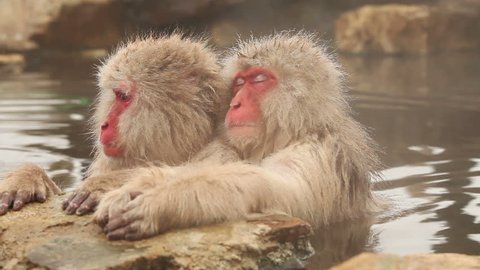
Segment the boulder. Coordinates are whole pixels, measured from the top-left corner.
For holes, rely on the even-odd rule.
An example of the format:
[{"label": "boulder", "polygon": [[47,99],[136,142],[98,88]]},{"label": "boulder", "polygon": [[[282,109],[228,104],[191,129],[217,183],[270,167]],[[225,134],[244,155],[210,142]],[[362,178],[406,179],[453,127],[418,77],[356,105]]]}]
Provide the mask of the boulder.
[{"label": "boulder", "polygon": [[259,217],[251,220],[173,231],[145,240],[132,242],[124,241],[108,241],[98,226],[92,223],[90,215],[81,217],[65,215],[59,208],[64,196],[60,196],[41,204],[35,203],[27,206],[19,212],[10,212],[0,218],[0,269],[156,269],[255,269],[291,267],[299,267],[313,252],[308,240],[311,230],[310,226],[299,219],[283,216]]},{"label": "boulder", "polygon": [[457,270],[466,269],[480,269],[480,256],[471,256],[460,254],[443,253],[441,254],[416,254],[402,257],[397,255],[363,253],[335,267],[331,268],[331,270],[402,270],[406,269],[413,270],[449,270],[453,269]]},{"label": "boulder", "polygon": [[93,48],[110,46],[118,41],[123,33],[123,24],[120,3],[112,0],[27,0],[23,1],[11,0],[0,1],[0,49],[12,51],[22,51],[34,49],[40,46],[47,47],[72,49],[81,48]]},{"label": "boulder", "polygon": [[18,74],[22,72],[24,68],[25,64],[25,58],[23,55],[19,54],[0,54],[0,75],[5,74]]},{"label": "boulder", "polygon": [[438,51],[459,50],[468,50],[480,48],[480,12],[475,9],[467,10],[458,8],[454,9],[420,5],[409,5],[389,4],[380,6],[368,5],[343,14],[335,21],[335,42],[340,51],[352,53],[367,53],[371,52],[391,54],[406,53],[426,53]]},{"label": "boulder", "polygon": [[234,5],[245,0],[203,0],[199,1],[191,0],[184,1],[164,0],[160,1],[154,0],[130,1],[120,0],[3,0],[0,3],[0,51],[11,51],[20,52],[40,48],[70,50],[79,50],[103,48],[110,48],[129,35],[136,34],[141,29],[150,29],[180,23],[191,18],[196,18],[204,16],[230,5]]}]

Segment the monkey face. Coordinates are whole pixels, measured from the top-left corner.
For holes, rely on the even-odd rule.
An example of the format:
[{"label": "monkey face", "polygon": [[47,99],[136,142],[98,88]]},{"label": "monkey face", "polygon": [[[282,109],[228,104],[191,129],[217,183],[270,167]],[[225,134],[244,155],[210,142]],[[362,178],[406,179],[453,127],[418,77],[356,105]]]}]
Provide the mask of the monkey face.
[{"label": "monkey face", "polygon": [[266,68],[256,67],[251,67],[237,73],[233,80],[232,89],[234,96],[230,104],[230,108],[226,115],[225,124],[231,136],[250,137],[258,134],[263,120],[261,108],[261,103],[266,94],[274,90],[277,84],[277,77],[272,71]]},{"label": "monkey face", "polygon": [[123,45],[110,56],[98,70],[98,84],[100,91],[95,108],[95,114],[92,120],[94,137],[98,151],[109,158],[109,162],[120,162],[124,164],[134,164],[146,161],[159,161],[166,164],[177,164],[184,161],[201,148],[212,136],[218,115],[223,114],[227,97],[225,84],[219,74],[220,68],[214,52],[210,50],[204,41],[192,39],[173,34],[166,36],[139,38]]},{"label": "monkey face", "polygon": [[116,88],[112,89],[115,96],[111,109],[105,120],[101,126],[100,137],[100,141],[103,147],[104,154],[111,157],[116,157],[121,156],[123,151],[121,146],[119,144],[118,137],[118,128],[119,120],[122,115],[128,108],[132,102],[135,97],[136,91],[136,87],[131,83],[126,82],[122,81]]}]

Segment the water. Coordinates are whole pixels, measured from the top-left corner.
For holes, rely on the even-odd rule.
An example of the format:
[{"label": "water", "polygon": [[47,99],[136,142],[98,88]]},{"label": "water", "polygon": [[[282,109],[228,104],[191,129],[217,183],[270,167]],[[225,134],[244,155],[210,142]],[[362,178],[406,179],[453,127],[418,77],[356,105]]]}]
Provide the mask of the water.
[{"label": "water", "polygon": [[389,202],[389,209],[372,221],[356,221],[321,229],[314,236],[317,254],[310,263],[310,269],[317,269],[337,263],[363,251],[390,253],[403,255],[417,253],[445,252],[480,255],[480,127],[479,123],[480,113],[480,53],[456,53],[435,55],[427,57],[393,57],[385,58],[344,56],[341,60],[349,72],[357,117],[364,124],[371,127],[375,139],[383,150],[382,160],[386,167],[382,172],[385,180],[375,185],[375,191]]},{"label": "water", "polygon": [[[450,252],[480,255],[480,124],[480,53],[437,54],[427,57],[364,57],[344,56],[340,59],[350,74],[354,108],[360,121],[371,128],[373,136],[383,150],[382,159],[385,165],[384,181],[375,185],[376,192],[389,202],[390,207],[374,220],[351,221],[318,230],[312,239],[316,252],[309,264],[310,269],[324,268],[364,251],[404,254],[423,252]],[[82,172],[89,163],[90,147],[85,120],[89,115],[89,105],[96,92],[93,80],[93,62],[67,59],[46,62],[42,59],[33,63],[24,74],[0,77],[0,172],[5,172],[24,162],[32,162],[42,165],[62,188],[70,190],[80,181]]]},{"label": "water", "polygon": [[93,63],[86,61],[79,61],[74,59],[50,60],[46,66],[42,58],[28,67],[25,73],[14,76],[0,76],[0,173],[4,173],[26,162],[38,164],[47,169],[50,176],[64,189],[70,191],[81,179],[82,171],[88,165],[91,148],[91,144],[88,140],[86,120],[89,116],[89,105],[96,92],[93,77]]}]

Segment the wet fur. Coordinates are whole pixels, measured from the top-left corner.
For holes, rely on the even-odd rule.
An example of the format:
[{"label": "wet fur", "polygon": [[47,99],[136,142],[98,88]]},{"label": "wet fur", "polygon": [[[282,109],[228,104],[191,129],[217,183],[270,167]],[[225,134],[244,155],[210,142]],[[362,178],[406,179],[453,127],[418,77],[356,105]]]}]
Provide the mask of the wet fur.
[{"label": "wet fur", "polygon": [[[184,35],[179,31],[169,35],[153,35],[134,38],[119,46],[100,66],[97,73],[99,92],[93,107],[94,113],[90,121],[91,136],[94,141],[94,159],[87,173],[87,177],[62,207],[67,208],[67,213],[73,213],[83,202],[78,198],[71,203],[77,195],[87,199],[88,204],[83,205],[86,211],[91,211],[103,193],[119,187],[132,176],[129,169],[143,167],[153,164],[179,165],[192,159],[195,154],[215,137],[218,121],[222,121],[228,104],[229,94],[220,76],[220,65],[217,60],[217,55],[204,38],[197,38]],[[137,86],[136,98],[128,109],[122,114],[118,128],[119,142],[125,152],[121,158],[110,158],[104,154],[99,139],[100,128],[112,107],[115,97],[112,89],[125,80]],[[0,183],[0,192],[6,192],[5,200],[13,198],[16,191],[27,191],[33,199],[37,193],[47,197],[49,189],[57,193],[58,189],[50,179],[44,180],[45,172],[35,164],[21,167],[7,175],[5,180]]]},{"label": "wet fur", "polygon": [[[223,77],[230,85],[237,72],[255,66],[268,68],[277,74],[279,82],[277,89],[270,92],[261,105],[264,121],[258,136],[252,137],[235,137],[226,132],[198,155],[204,158],[209,157],[207,163],[199,161],[177,167],[152,167],[145,173],[138,173],[132,181],[114,193],[108,193],[95,214],[95,219],[106,228],[110,239],[137,239],[146,237],[171,229],[247,218],[251,213],[280,212],[302,218],[316,226],[367,216],[375,209],[376,203],[370,189],[370,179],[376,177],[379,164],[374,144],[363,127],[352,118],[344,83],[344,76],[337,63],[313,35],[301,33],[281,33],[273,36],[241,42],[227,54],[224,60]],[[129,193],[140,191],[144,193],[132,200],[127,198]],[[112,225],[119,220],[128,221],[123,228]],[[123,204],[112,203],[116,198],[124,198]],[[226,162],[224,156],[233,157]],[[118,209],[127,210],[122,215]],[[141,190],[148,185],[149,190]]]}]

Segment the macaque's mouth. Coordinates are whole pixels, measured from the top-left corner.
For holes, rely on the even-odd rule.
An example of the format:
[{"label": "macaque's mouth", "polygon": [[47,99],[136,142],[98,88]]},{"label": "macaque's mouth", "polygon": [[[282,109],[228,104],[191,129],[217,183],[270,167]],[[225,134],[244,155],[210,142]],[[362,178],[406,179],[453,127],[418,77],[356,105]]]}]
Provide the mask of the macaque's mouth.
[{"label": "macaque's mouth", "polygon": [[253,123],[236,123],[232,124],[227,125],[227,133],[229,136],[240,137],[250,137],[255,136],[258,134],[259,130],[259,126]]},{"label": "macaque's mouth", "polygon": [[106,144],[108,145],[103,145],[103,151],[106,156],[113,157],[118,157],[122,155],[122,149],[114,144]]},{"label": "macaque's mouth", "polygon": [[235,128],[257,128],[258,126],[257,124],[253,123],[237,123],[233,122],[235,123],[228,123],[227,126],[228,129]]}]

